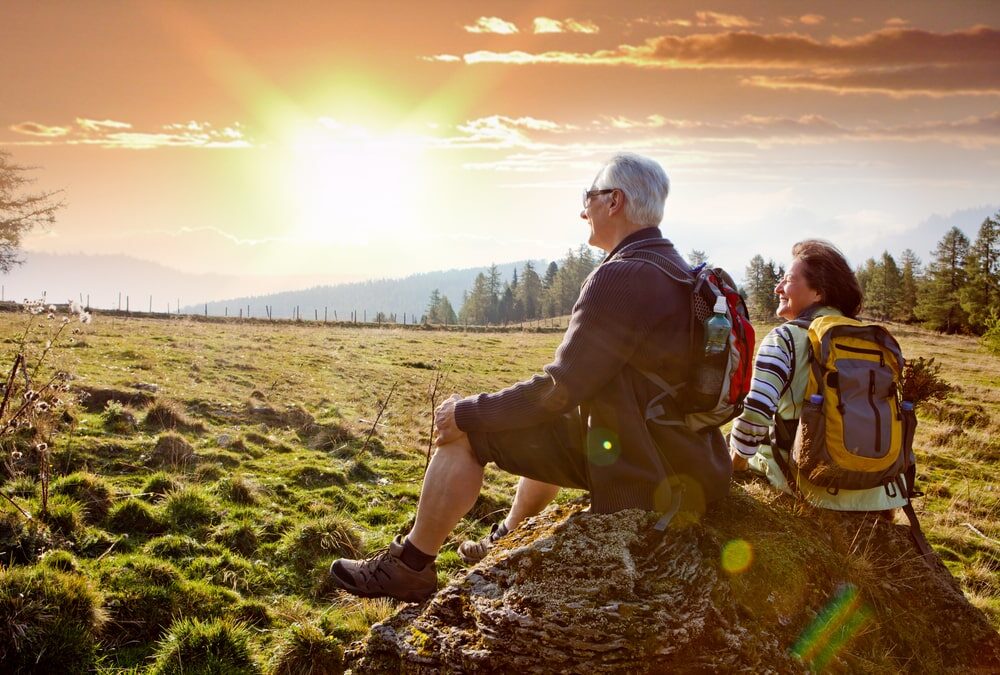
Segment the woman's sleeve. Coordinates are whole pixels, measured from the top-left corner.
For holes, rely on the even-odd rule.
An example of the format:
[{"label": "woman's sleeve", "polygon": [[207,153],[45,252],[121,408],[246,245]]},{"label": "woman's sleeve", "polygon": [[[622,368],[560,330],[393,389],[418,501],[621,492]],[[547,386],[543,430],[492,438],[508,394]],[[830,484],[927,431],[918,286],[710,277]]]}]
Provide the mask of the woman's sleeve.
[{"label": "woman's sleeve", "polygon": [[758,446],[769,442],[769,433],[778,402],[788,385],[794,368],[795,348],[791,333],[787,326],[779,326],[770,332],[763,340],[756,357],[750,391],[744,402],[744,411],[734,422],[730,436],[730,447],[746,458],[756,454]]}]

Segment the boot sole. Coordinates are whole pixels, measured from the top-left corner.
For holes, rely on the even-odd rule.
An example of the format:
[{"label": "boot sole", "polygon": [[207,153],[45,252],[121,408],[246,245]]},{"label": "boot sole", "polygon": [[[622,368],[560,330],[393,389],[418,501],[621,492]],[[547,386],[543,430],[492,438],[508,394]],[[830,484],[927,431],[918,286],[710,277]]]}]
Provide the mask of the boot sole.
[{"label": "boot sole", "polygon": [[436,588],[428,593],[423,594],[418,597],[412,594],[408,594],[404,596],[398,596],[385,593],[369,592],[361,589],[351,584],[332,572],[328,572],[328,576],[333,584],[342,590],[359,597],[368,598],[389,598],[410,603],[420,603],[425,601],[432,597],[436,591]]}]

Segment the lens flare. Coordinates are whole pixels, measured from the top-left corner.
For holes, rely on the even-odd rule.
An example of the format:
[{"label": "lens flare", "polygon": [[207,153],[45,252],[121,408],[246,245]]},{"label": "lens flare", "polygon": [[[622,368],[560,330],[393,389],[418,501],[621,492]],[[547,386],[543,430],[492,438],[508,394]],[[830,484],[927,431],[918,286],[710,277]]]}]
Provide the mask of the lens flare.
[{"label": "lens flare", "polygon": [[745,540],[739,539],[728,541],[723,547],[722,552],[722,566],[725,571],[732,575],[737,575],[746,571],[751,565],[753,561],[753,552],[751,544]]},{"label": "lens flare", "polygon": [[802,633],[791,650],[792,654],[809,665],[812,671],[822,671],[833,657],[867,624],[871,621],[873,612],[870,607],[864,604],[856,588],[849,583],[839,587],[833,598]]},{"label": "lens flare", "polygon": [[608,466],[617,460],[621,451],[617,436],[612,430],[604,428],[594,427],[589,430],[587,438],[587,453],[590,463],[596,466]]}]

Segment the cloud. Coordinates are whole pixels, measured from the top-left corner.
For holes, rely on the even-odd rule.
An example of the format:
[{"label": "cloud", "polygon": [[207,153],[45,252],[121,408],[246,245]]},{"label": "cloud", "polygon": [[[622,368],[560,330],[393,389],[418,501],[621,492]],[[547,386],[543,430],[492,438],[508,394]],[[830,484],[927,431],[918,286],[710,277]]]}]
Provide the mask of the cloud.
[{"label": "cloud", "polygon": [[516,25],[497,17],[478,17],[474,24],[463,26],[467,32],[474,33],[513,34],[518,32]]},{"label": "cloud", "polygon": [[47,138],[55,138],[67,135],[71,131],[71,127],[50,126],[28,121],[9,126],[10,130],[16,133],[32,136]]},{"label": "cloud", "polygon": [[726,14],[710,11],[697,11],[695,15],[697,25],[704,27],[739,28],[747,28],[759,25],[758,23],[739,15]]},{"label": "cloud", "polygon": [[540,132],[548,134],[568,132],[577,128],[571,125],[561,125],[553,121],[527,117],[512,118],[500,114],[486,117],[474,119],[458,125],[457,129],[463,135],[445,140],[447,145],[491,147],[526,147],[536,145],[527,134],[534,132]]},{"label": "cloud", "polygon": [[908,25],[910,22],[906,19],[901,18],[897,17],[893,17],[885,21],[885,25],[889,27],[902,27]]},{"label": "cloud", "polygon": [[803,24],[813,26],[818,25],[824,22],[826,18],[822,15],[816,14],[806,14],[799,17],[799,21]]},{"label": "cloud", "polygon": [[462,58],[458,56],[449,54],[440,54],[427,57],[422,57],[422,60],[428,61],[447,62],[452,63],[457,62],[461,62]]},{"label": "cloud", "polygon": [[536,34],[559,33],[572,33],[595,34],[599,33],[599,27],[593,22],[588,20],[580,21],[570,18],[563,20],[552,19],[547,17],[536,17],[533,22],[533,32]]},{"label": "cloud", "polygon": [[860,69],[839,69],[821,70],[795,75],[758,75],[744,79],[743,83],[763,88],[824,91],[841,94],[880,94],[898,98],[914,96],[941,97],[957,95],[1000,95],[1000,69],[995,65],[974,64],[963,66],[955,65]]},{"label": "cloud", "polygon": [[500,63],[517,65],[558,64],[622,66],[671,70],[680,68],[697,69],[709,68],[804,71],[798,74],[778,77],[746,76],[743,84],[774,88],[821,89],[845,93],[868,92],[903,96],[924,94],[949,95],[971,93],[997,93],[996,81],[1000,75],[1000,30],[980,26],[946,34],[914,29],[888,28],[847,39],[834,37],[824,41],[796,33],[762,34],[745,31],[683,36],[669,35],[651,38],[638,45],[623,44],[615,48],[586,52],[549,51],[540,53],[480,51],[464,54],[465,64]]},{"label": "cloud", "polygon": [[1000,112],[982,116],[969,116],[955,120],[941,120],[899,125],[868,125],[846,126],[821,115],[810,114],[796,117],[745,115],[730,121],[710,123],[695,120],[669,119],[659,115],[653,115],[637,120],[619,116],[602,118],[594,123],[607,130],[636,134],[667,134],[697,142],[728,140],[763,146],[783,144],[824,143],[833,141],[926,142],[956,143],[964,147],[977,148],[1000,145]]},{"label": "cloud", "polygon": [[208,122],[192,121],[166,124],[155,130],[134,130],[132,124],[113,120],[95,120],[84,118],[76,118],[76,126],[49,126],[28,122],[10,126],[11,131],[44,139],[36,141],[15,142],[14,145],[89,145],[109,148],[143,150],[165,147],[232,148],[242,148],[253,147],[251,142],[246,136],[243,128],[238,122],[218,129]]},{"label": "cloud", "polygon": [[77,125],[83,130],[91,132],[102,132],[111,129],[128,129],[133,128],[131,124],[108,119],[104,120],[97,120],[77,117],[76,120]]}]

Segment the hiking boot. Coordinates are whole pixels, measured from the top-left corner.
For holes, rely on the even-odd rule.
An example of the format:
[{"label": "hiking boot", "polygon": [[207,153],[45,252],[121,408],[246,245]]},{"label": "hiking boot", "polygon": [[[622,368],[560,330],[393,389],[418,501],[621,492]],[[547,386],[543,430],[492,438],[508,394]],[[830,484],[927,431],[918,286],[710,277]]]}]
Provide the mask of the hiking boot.
[{"label": "hiking boot", "polygon": [[464,542],[458,547],[457,552],[460,558],[465,564],[472,565],[477,563],[482,560],[493,546],[497,540],[506,535],[508,531],[504,523],[499,523],[492,526],[490,533],[480,540],[469,540]]},{"label": "hiking boot", "polygon": [[421,570],[415,570],[406,565],[401,559],[404,543],[401,536],[397,536],[388,548],[362,560],[339,559],[330,564],[329,577],[334,585],[355,595],[363,597],[389,597],[408,602],[422,602],[435,593],[437,585],[436,565],[432,562]]}]

